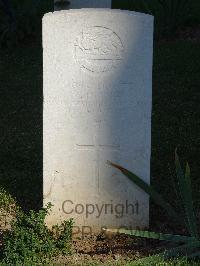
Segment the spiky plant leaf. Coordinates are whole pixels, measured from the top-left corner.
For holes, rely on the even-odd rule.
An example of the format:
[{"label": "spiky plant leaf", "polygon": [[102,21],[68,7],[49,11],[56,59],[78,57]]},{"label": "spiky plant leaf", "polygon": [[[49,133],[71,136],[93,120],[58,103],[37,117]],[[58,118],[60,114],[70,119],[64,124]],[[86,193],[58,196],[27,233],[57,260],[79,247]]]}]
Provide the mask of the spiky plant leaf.
[{"label": "spiky plant leaf", "polygon": [[150,231],[136,230],[131,229],[131,230],[121,228],[119,229],[104,229],[104,232],[109,233],[117,233],[129,235],[139,237],[151,239],[161,240],[175,242],[182,243],[193,242],[197,239],[193,237],[169,234],[164,234]]},{"label": "spiky plant leaf", "polygon": [[182,224],[184,224],[182,219],[179,214],[177,214],[173,207],[167,202],[164,199],[158,192],[153,189],[153,187],[148,184],[139,177],[133,173],[119,165],[113,163],[109,161],[108,160],[108,164],[118,169],[119,170],[127,177],[150,196],[154,201],[157,205],[159,205],[164,209],[165,209],[170,216],[173,217]]},{"label": "spiky plant leaf", "polygon": [[186,169],[186,173],[184,174],[183,170],[180,163],[179,157],[177,153],[177,150],[175,150],[175,162],[177,177],[179,185],[180,195],[182,200],[182,204],[184,208],[185,215],[186,225],[191,236],[198,238],[198,234],[196,218],[194,213],[192,195],[191,183],[190,174],[190,169],[188,164],[187,163]]}]

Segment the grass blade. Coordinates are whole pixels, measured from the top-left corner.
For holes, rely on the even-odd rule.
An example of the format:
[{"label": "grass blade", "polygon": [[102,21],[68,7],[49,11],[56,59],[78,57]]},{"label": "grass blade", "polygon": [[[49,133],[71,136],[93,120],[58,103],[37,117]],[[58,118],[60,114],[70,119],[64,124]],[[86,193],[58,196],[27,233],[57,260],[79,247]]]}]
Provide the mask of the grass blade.
[{"label": "grass blade", "polygon": [[170,173],[169,177],[171,180],[173,188],[175,195],[174,199],[176,202],[176,208],[179,210],[179,214],[185,222],[185,226],[187,229],[185,218],[185,213],[184,208],[182,204],[182,200],[181,200],[179,188],[176,181],[175,182],[175,177],[173,173],[172,174],[171,170],[170,168]]},{"label": "grass blade", "polygon": [[196,239],[193,237],[183,236],[179,235],[167,234],[158,233],[149,231],[137,230],[130,230],[121,228],[119,229],[104,229],[105,232],[117,233],[129,235],[139,237],[151,239],[161,240],[175,242],[181,243],[194,242]]},{"label": "grass blade", "polygon": [[194,258],[200,258],[200,251],[198,251],[193,253],[189,255],[188,254],[188,258],[191,258],[189,259]]},{"label": "grass blade", "polygon": [[190,170],[189,166],[187,163],[185,175],[182,169],[178,155],[176,149],[175,154],[175,162],[176,170],[178,181],[180,188],[180,193],[182,201],[182,206],[183,204],[186,219],[186,223],[188,230],[191,235],[192,236],[198,238],[198,233],[196,219],[193,208],[192,191],[191,187]]},{"label": "grass blade", "polygon": [[169,203],[165,201],[163,197],[152,188],[152,186],[151,186],[145,182],[140,178],[136,175],[128,170],[118,165],[108,161],[108,164],[118,169],[119,170],[127,177],[139,187],[148,194],[149,194],[156,204],[161,206],[164,210],[165,209],[170,216],[173,217],[182,224],[183,224],[183,220],[181,219],[180,215],[178,215],[174,209]]},{"label": "grass blade", "polygon": [[139,259],[131,262],[126,265],[129,266],[142,266],[146,265],[150,266],[161,265],[159,266],[164,265],[166,265],[162,263],[165,263],[164,258],[162,256],[158,255],[152,255],[147,257],[141,258]]},{"label": "grass blade", "polygon": [[[176,256],[178,257],[173,259],[171,258],[166,258],[165,255],[167,252],[163,253],[161,253],[159,254],[153,255],[139,259],[130,263],[131,264],[127,264],[127,266],[142,266],[146,265],[151,266],[161,265],[165,266],[170,265],[186,265],[199,265],[197,261],[196,263],[194,262],[188,261],[188,258],[190,258],[190,256]],[[179,246],[178,249],[180,250]]]},{"label": "grass blade", "polygon": [[186,244],[181,245],[177,247],[170,249],[160,254],[161,255],[166,259],[168,258],[177,257],[185,256],[185,255],[189,256],[189,253],[193,252],[193,250],[200,247],[200,242],[198,241],[193,241],[195,242],[190,242]]}]

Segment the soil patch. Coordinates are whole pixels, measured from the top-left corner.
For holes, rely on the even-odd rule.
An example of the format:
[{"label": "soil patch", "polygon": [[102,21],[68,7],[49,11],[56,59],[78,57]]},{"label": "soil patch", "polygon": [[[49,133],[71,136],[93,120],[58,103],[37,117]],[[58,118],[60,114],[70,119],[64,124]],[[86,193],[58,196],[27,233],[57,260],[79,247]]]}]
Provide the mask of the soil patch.
[{"label": "soil patch", "polygon": [[103,235],[88,235],[81,239],[77,239],[73,240],[73,254],[69,256],[65,256],[61,257],[55,259],[55,264],[62,265],[102,265],[124,265],[128,262],[162,251],[166,248],[166,243],[154,240],[147,240],[139,238],[122,235],[113,235],[107,236]]}]

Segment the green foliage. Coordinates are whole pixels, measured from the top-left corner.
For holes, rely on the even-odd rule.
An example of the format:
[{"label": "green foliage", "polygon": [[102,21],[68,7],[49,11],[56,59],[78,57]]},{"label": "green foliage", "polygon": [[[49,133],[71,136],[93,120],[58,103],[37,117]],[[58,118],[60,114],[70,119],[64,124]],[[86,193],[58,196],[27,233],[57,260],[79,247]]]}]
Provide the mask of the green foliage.
[{"label": "green foliage", "polygon": [[[180,235],[166,234],[158,233],[149,231],[137,230],[130,230],[122,228],[119,229],[115,229],[116,233],[125,234],[134,236],[139,237],[152,239],[169,241],[173,242],[182,243],[187,243],[195,242],[197,238],[185,236]],[[107,229],[103,229],[107,232],[114,232],[114,230]]]},{"label": "green foliage", "polygon": [[13,213],[15,211],[16,207],[16,202],[14,198],[8,193],[6,192],[4,188],[0,187],[0,211],[6,212],[9,213]]},{"label": "green foliage", "polygon": [[71,219],[69,221],[65,221],[60,225],[55,225],[51,230],[46,226],[45,222],[45,218],[49,213],[51,206],[50,202],[46,208],[41,209],[38,213],[32,210],[27,214],[22,211],[17,211],[16,219],[12,221],[11,226],[11,230],[6,232],[4,238],[3,263],[10,265],[37,265],[40,263],[47,263],[51,258],[53,256],[60,254],[69,254],[71,250],[72,225],[73,223]]},{"label": "green foliage", "polygon": [[180,200],[181,198],[182,207],[184,211],[184,216],[185,224],[191,236],[194,236],[195,238],[199,238],[198,237],[197,223],[193,207],[192,193],[191,184],[190,173],[190,169],[188,163],[186,165],[185,175],[184,173],[180,163],[177,151],[175,151],[175,160],[176,170],[178,182],[178,189],[177,189]]},{"label": "green foliage", "polygon": [[155,16],[155,25],[156,35],[161,36],[172,36],[179,27],[184,25],[190,18],[191,14],[191,1],[189,0],[132,0],[128,0],[122,1],[118,0],[114,0],[113,7],[121,8],[138,11],[150,14]]},{"label": "green foliage", "polygon": [[[133,173],[126,169],[116,164],[109,162],[108,163],[119,170],[127,177],[139,187],[148,194],[149,194],[156,204],[160,205],[171,217],[175,218],[179,221],[183,221],[186,228],[187,228],[190,235],[189,237],[169,234],[164,234],[146,231],[138,230],[132,230],[120,229],[116,232],[120,233],[153,239],[163,240],[167,241],[178,242],[184,244],[167,251],[160,255],[166,258],[177,256],[182,256],[186,253],[190,257],[199,257],[200,255],[198,250],[200,247],[200,239],[197,228],[197,223],[193,207],[192,193],[191,186],[190,169],[188,164],[186,164],[185,174],[181,166],[177,151],[175,151],[175,162],[177,178],[177,185],[176,189],[179,193],[180,200],[183,211],[183,217],[178,218],[178,212],[175,211],[168,202],[164,200],[162,196],[153,189],[152,186],[143,181],[142,179]],[[114,230],[110,229],[105,229],[105,231],[114,232]]]},{"label": "green foliage", "polygon": [[13,20],[11,21],[8,16],[3,10],[0,5],[0,45],[8,47],[12,46],[17,45],[22,41],[29,38],[33,38],[37,34],[41,32],[41,19],[44,13],[50,9],[50,1],[48,0],[38,1],[40,0],[24,0],[20,1],[12,1],[12,7],[11,7],[13,15]]},{"label": "green foliage", "polygon": [[110,165],[118,169],[126,176],[138,186],[148,194],[150,195],[155,202],[167,211],[168,215],[172,216],[173,217],[182,223],[183,222],[181,217],[179,215],[170,204],[166,201],[164,199],[154,188],[145,182],[143,180],[133,173],[122,167],[111,162],[109,162]]}]

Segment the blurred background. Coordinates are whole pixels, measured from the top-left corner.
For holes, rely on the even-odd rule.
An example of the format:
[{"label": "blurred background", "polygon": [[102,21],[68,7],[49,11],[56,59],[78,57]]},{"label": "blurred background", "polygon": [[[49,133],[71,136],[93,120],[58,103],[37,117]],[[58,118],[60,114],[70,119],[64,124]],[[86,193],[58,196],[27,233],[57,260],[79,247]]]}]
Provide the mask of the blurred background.
[{"label": "blurred background", "polygon": [[[155,17],[155,38],[166,38],[174,36],[175,33],[185,27],[191,27],[200,24],[200,0],[112,0],[112,8],[132,10],[138,11],[154,15]],[[23,0],[19,1],[15,0],[0,0],[0,44],[3,46],[8,46],[15,45],[28,38],[37,37],[41,31],[41,19],[44,13],[54,10],[54,4],[53,0]],[[71,1],[57,0],[55,5],[65,8]]]}]

